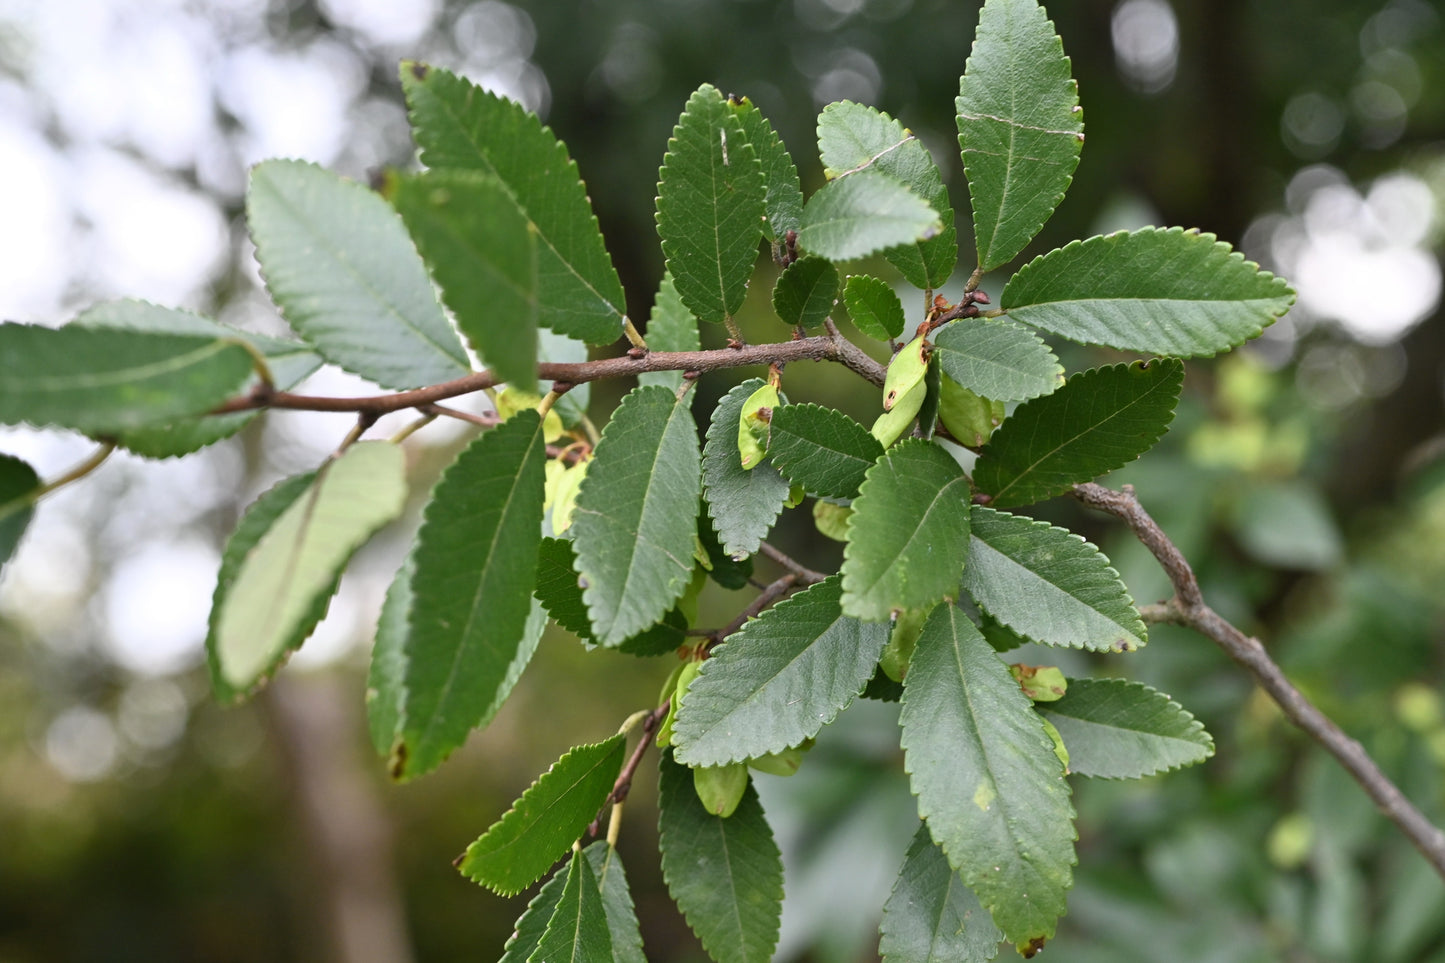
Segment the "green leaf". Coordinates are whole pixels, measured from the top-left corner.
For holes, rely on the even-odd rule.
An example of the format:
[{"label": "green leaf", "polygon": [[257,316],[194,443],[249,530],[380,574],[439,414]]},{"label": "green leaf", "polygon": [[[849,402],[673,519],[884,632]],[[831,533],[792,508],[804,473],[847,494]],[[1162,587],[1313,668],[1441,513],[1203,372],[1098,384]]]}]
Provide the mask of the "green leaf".
[{"label": "green leaf", "polygon": [[842,567],[844,613],[870,621],[886,620],[897,610],[924,607],[947,598],[956,598],[968,544],[970,489],[956,461],[936,444],[916,439],[903,440],[868,470],[849,522],[849,538]]},{"label": "green leaf", "polygon": [[804,204],[798,171],[779,136],[759,110],[746,98],[742,98],[735,110],[746,137],[755,150],[762,169],[765,186],[764,204],[766,216],[763,226],[764,236],[775,245],[784,240],[789,230],[799,229]]},{"label": "green leaf", "polygon": [[[575,634],[585,642],[594,639],[575,565],[575,554],[570,540],[544,537],[541,543],[534,591],[538,599],[558,625]],[[659,623],[624,641],[618,647],[619,651],[638,656],[658,655],[673,651],[686,640],[687,620],[674,608]]]},{"label": "green leaf", "polygon": [[22,459],[0,452],[0,566],[4,565],[13,554],[33,514],[35,497],[42,482],[32,467]]},{"label": "green leaf", "polygon": [[[71,322],[71,326],[113,328],[171,334],[196,335],[248,342],[264,359],[275,387],[287,391],[320,367],[322,359],[304,344],[242,331],[198,315],[137,300],[118,300],[98,304],[86,309]],[[166,425],[133,429],[122,432],[117,439],[121,446],[144,457],[165,458],[187,454],[234,434],[258,415],[257,411],[178,420]]]},{"label": "green leaf", "polygon": [[754,377],[736,386],[720,399],[713,412],[702,460],[702,477],[708,514],[723,550],[730,556],[743,557],[753,554],[776,520],[788,496],[789,484],[774,465],[765,461],[749,471],[743,468],[738,440],[738,425],[744,402],[765,383]]},{"label": "green leaf", "polygon": [[979,395],[995,401],[1021,401],[1047,394],[1056,389],[1063,379],[1063,369],[1055,355],[1040,339],[1023,327],[1001,320],[970,319],[951,322],[933,336],[941,370],[959,384]]},{"label": "green leaf", "polygon": [[749,785],[738,808],[726,819],[708,813],[695,794],[691,770],[673,761],[669,750],[661,755],[659,784],[659,842],[664,880],[672,896],[709,956],[718,963],[768,963],[778,940],[783,886],[782,859],[754,788]]},{"label": "green leaf", "polygon": [[626,395],[604,431],[578,495],[573,524],[579,572],[585,582],[584,597],[598,643],[612,647],[659,621],[685,589],[692,574],[698,500],[700,493],[700,457],[696,429],[687,405],[665,388],[644,385]]},{"label": "green leaf", "polygon": [[252,376],[253,360],[237,339],[70,326],[57,329],[6,322],[0,326],[0,424],[28,423],[40,427],[56,426],[101,435],[163,424],[189,416],[202,415],[239,392]]},{"label": "green leaf", "polygon": [[431,771],[465,740],[471,730],[488,722],[515,683],[514,664],[523,650],[543,515],[545,445],[540,417],[528,409],[476,438],[443,474],[426,507],[414,550],[415,566],[407,624],[404,725],[394,775],[402,780]]},{"label": "green leaf", "polygon": [[1063,337],[1128,350],[1182,356],[1210,356],[1250,340],[1290,308],[1296,296],[1284,280],[1260,269],[1213,235],[1179,228],[1149,228],[1077,241],[1033,260],[1018,271],[1005,287],[1000,303],[1009,317]]},{"label": "green leaf", "polygon": [[[678,296],[674,282],[669,274],[664,274],[644,333],[650,350],[664,352],[696,351],[701,348],[697,318],[689,311]],[[676,392],[683,384],[683,372],[679,371],[642,372],[637,378],[640,385],[661,385]]]},{"label": "green leaf", "polygon": [[1037,642],[1103,651],[1133,651],[1146,643],[1148,633],[1127,590],[1107,558],[1097,548],[1072,532],[1035,519],[973,506],[969,560],[962,583],[982,609],[1005,626]]},{"label": "green leaf", "polygon": [[380,613],[370,661],[365,699],[369,732],[373,746],[380,756],[389,757],[397,746],[402,730],[404,716],[407,630],[407,622],[412,600],[411,582],[415,571],[415,557],[409,551],[387,590]]},{"label": "green leaf", "polygon": [[626,739],[619,733],[604,741],[575,747],[562,756],[547,772],[538,777],[500,820],[469,846],[457,866],[462,874],[504,896],[514,895],[540,878],[586,829],[606,801],[623,762]]},{"label": "green leaf", "polygon": [[542,963],[613,963],[611,940],[607,918],[598,884],[589,860],[580,852],[573,852],[564,888],[536,950],[530,959]]},{"label": "green leaf", "polygon": [[351,555],[377,530],[400,515],[406,499],[405,458],[400,448],[387,442],[358,442],[311,476],[290,478],[258,499],[242,520],[225,549],[213,603],[207,645],[215,690],[221,699],[243,696],[278,666],[285,656],[305,639],[319,621]]},{"label": "green leaf", "polygon": [[927,827],[921,824],[910,846],[901,871],[883,911],[879,951],[887,963],[979,963],[995,958],[1002,935],[992,919],[955,871],[930,836]]},{"label": "green leaf", "polygon": [[476,170],[498,179],[511,194],[536,237],[538,260],[539,323],[557,332],[594,344],[610,344],[621,335],[626,306],[623,288],[609,256],[579,172],[567,149],[537,117],[516,103],[445,70],[403,62],[401,78],[422,163],[431,168]]},{"label": "green leaf", "polygon": [[1214,742],[1201,723],[1166,695],[1140,683],[1116,679],[1070,679],[1065,697],[1038,709],[1042,715],[1056,726],[1069,752],[1071,771],[1080,775],[1119,779],[1137,778],[1201,762],[1214,754]]},{"label": "green leaf", "polygon": [[[588,360],[589,354],[586,343],[547,328],[538,329],[538,361],[552,363],[576,363]],[[575,384],[557,399],[552,408],[558,413],[565,427],[570,429],[578,426],[587,413],[590,400],[590,383]]]},{"label": "green leaf", "polygon": [[[581,851],[592,867],[605,910],[615,960],[619,963],[647,963],[641,951],[641,938],[620,857],[604,840],[598,840]],[[508,940],[500,963],[524,963],[536,950],[561,899],[570,874],[570,862],[569,873],[558,872],[547,881],[518,920],[512,937]]]},{"label": "green leaf", "polygon": [[980,270],[988,271],[1011,260],[1032,240],[1063,198],[1079,160],[1084,135],[1076,84],[1071,76],[1069,60],[1043,8],[1033,0],[988,0],[981,11],[976,37],[956,101],[959,141],[970,191]]},{"label": "green leaf", "polygon": [[746,624],[712,652],[691,687],[673,726],[677,760],[691,766],[719,766],[788,749],[813,737],[851,703],[871,677],[890,634],[888,623],[865,623],[843,615],[840,606],[841,584],[835,575],[777,604]]},{"label": "green leaf", "polygon": [[901,719],[905,766],[922,816],[933,838],[1009,940],[1021,946],[1053,935],[1058,917],[1063,914],[1075,860],[1069,788],[1039,716],[994,651],[959,607],[947,605],[935,609],[921,633],[905,679]]},{"label": "green leaf", "polygon": [[913,286],[925,289],[939,288],[953,272],[958,259],[956,230],[948,194],[940,173],[926,147],[913,134],[883,111],[846,101],[827,105],[818,118],[818,143],[826,174],[831,180],[870,168],[899,179],[932,207],[940,217],[942,226],[938,233],[923,241],[889,250],[886,256]]},{"label": "green leaf", "polygon": [[888,284],[877,278],[867,275],[854,275],[848,277],[844,290],[844,300],[851,318],[861,332],[878,340],[889,340],[898,338],[903,332],[906,322],[902,304],[897,295]]},{"label": "green leaf", "polygon": [[666,264],[684,304],[701,320],[720,324],[735,314],[742,304],[757,257],[757,250],[765,215],[765,184],[758,156],[745,133],[735,105],[729,103],[716,88],[704,83],[689,99],[669,141],[659,174],[656,220]]},{"label": "green leaf", "polygon": [[270,159],[252,169],[247,197],[247,216],[257,258],[270,293],[289,324],[326,359],[385,388],[410,389],[458,378],[471,371],[466,355],[435,296],[429,276],[399,216],[378,194],[307,162]]},{"label": "green leaf", "polygon": [[814,327],[821,324],[828,318],[838,295],[839,279],[836,268],[824,258],[805,256],[792,263],[778,278],[772,296],[774,310],[783,321],[791,326]]},{"label": "green leaf", "polygon": [[804,250],[832,261],[853,260],[900,245],[916,243],[934,237],[943,229],[937,212],[899,180],[877,171],[866,170],[833,181],[814,194],[805,205],[798,243]]},{"label": "green leaf", "polygon": [[500,180],[472,171],[442,170],[399,179],[392,200],[425,259],[462,333],[498,379],[530,391],[536,388],[540,289],[538,240],[527,218]]},{"label": "green leaf", "polygon": [[1033,503],[1064,492],[1073,486],[1125,465],[1153,446],[1169,427],[1185,374],[1181,360],[1165,358],[1092,369],[1074,375],[1054,393],[1024,403],[996,430],[979,456],[974,473],[975,488],[992,496],[991,506],[1004,507]]},{"label": "green leaf", "polygon": [[851,498],[856,496],[867,472],[883,453],[883,448],[863,426],[838,410],[813,404],[783,405],[773,411],[770,457],[789,480],[816,494],[828,497]]}]

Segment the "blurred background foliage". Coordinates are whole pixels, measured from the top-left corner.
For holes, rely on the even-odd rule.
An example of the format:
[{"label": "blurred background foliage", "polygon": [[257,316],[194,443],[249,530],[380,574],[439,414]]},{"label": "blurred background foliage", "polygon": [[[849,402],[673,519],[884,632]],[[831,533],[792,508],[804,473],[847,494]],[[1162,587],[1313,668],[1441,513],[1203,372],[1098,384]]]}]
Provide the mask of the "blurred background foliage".
[{"label": "blurred background foliage", "polygon": [[[1445,323],[1439,303],[1445,213],[1445,4],[1420,0],[1081,0],[1050,5],[1080,86],[1089,139],[1071,193],[1026,257],[1092,233],[1153,223],[1210,229],[1299,286],[1299,307],[1246,351],[1191,365],[1176,425],[1157,450],[1107,482],[1129,483],[1194,563],[1214,607],[1263,640],[1297,683],[1363,744],[1437,822],[1445,818]],[[245,503],[277,477],[317,462],[347,428],[347,419],[287,412],[198,457],[153,465],[124,457],[46,503],[0,585],[0,961],[437,961],[496,956],[525,901],[499,899],[463,880],[447,864],[570,744],[600,738],[654,698],[671,664],[584,653],[571,637],[550,633],[503,714],[436,775],[393,788],[364,741],[364,666],[378,602],[409,534],[399,526],[360,556],[323,628],[272,689],[244,708],[220,708],[209,697],[197,654],[221,543]],[[358,178],[413,158],[394,72],[403,55],[455,68],[538,109],[578,159],[637,319],[645,318],[662,269],[652,219],[657,165],[684,98],[703,80],[755,100],[795,152],[807,187],[821,183],[812,129],[820,105],[844,97],[889,110],[932,147],[967,221],[951,108],[978,5],[954,0],[578,0],[514,3],[443,0],[17,0],[0,3],[1,312],[55,324],[96,298],[137,295],[274,331],[240,223],[246,165],[269,155],[305,156]],[[1200,637],[1159,626],[1145,650],[1123,658],[1038,650],[1019,660],[1147,681],[1201,716],[1219,747],[1205,766],[1136,783],[1077,780],[1079,879],[1051,956],[1069,960],[1445,961],[1445,888],[1330,761],[1292,730],[1242,673]],[[781,960],[875,960],[876,920],[916,820],[896,745],[896,706],[861,701],[824,734],[797,777],[758,779],[788,865]],[[620,838],[652,960],[700,960],[700,951],[661,890],[646,765]],[[1039,511],[1101,542],[1141,603],[1162,598],[1168,583],[1140,546],[1063,499]],[[836,368],[793,366],[787,390],[871,419],[877,395]],[[52,475],[87,451],[76,438],[7,429],[0,444]],[[815,535],[806,508],[785,518],[776,541],[820,569],[837,564],[839,547]],[[414,451],[413,480],[424,490],[463,440],[457,432],[427,431]],[[767,307],[767,266],[753,285],[745,331],[755,342],[788,336]],[[712,585],[703,600],[703,625],[725,624],[747,599]],[[325,372],[311,391],[357,392],[356,380]],[[1072,349],[1070,371],[1114,359],[1107,351]],[[701,387],[700,415],[733,381],[709,377]],[[625,385],[595,388],[598,419]]]}]

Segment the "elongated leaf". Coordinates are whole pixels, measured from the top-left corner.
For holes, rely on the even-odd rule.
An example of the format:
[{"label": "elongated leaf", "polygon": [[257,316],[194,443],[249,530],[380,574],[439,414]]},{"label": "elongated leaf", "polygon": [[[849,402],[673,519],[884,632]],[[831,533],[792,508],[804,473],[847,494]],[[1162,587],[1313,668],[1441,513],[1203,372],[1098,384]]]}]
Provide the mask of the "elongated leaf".
[{"label": "elongated leaf", "polygon": [[656,221],[667,266],[682,301],[700,320],[719,323],[732,316],[741,306],[755,262],[765,214],[765,187],[761,164],[744,131],[737,106],[729,103],[717,89],[705,83],[690,97],[670,139],[659,175]]},{"label": "elongated leaf", "polygon": [[527,217],[500,180],[477,172],[449,170],[429,172],[399,180],[392,200],[426,260],[459,327],[486,366],[502,381],[533,391],[536,385],[540,289],[538,241]]},{"label": "elongated leaf", "polygon": [[805,205],[798,243],[806,251],[834,261],[857,259],[899,245],[916,243],[937,235],[943,228],[937,212],[899,180],[877,171],[866,170],[833,181],[813,195]]},{"label": "elongated leaf", "polygon": [[975,42],[962,79],[956,105],[960,145],[970,192],[980,268],[986,272],[1009,261],[1029,243],[1062,200],[1078,163],[1083,140],[1083,125],[1076,86],[1061,42],[1042,7],[1033,0],[988,0],[981,11]]},{"label": "elongated leaf", "polygon": [[883,453],[883,448],[863,426],[837,410],[812,404],[784,405],[774,410],[771,425],[770,457],[791,481],[816,494],[829,497],[850,498],[856,496],[867,472]]},{"label": "elongated leaf", "polygon": [[233,339],[70,326],[58,329],[5,322],[0,329],[0,424],[28,423],[39,427],[54,426],[103,435],[168,423],[180,418],[203,414],[238,392],[251,376],[253,363],[248,351]]},{"label": "elongated leaf", "polygon": [[932,289],[941,286],[953,272],[957,262],[957,235],[947,190],[938,169],[926,147],[898,122],[882,111],[845,101],[826,106],[818,118],[818,142],[826,173],[831,179],[871,168],[899,179],[931,206],[941,219],[941,231],[928,239],[889,250],[886,255],[910,283],[919,288]]},{"label": "elongated leaf", "polygon": [[0,452],[0,567],[7,562],[16,548],[33,514],[34,506],[34,497],[42,483],[32,467],[22,459]]},{"label": "elongated leaf", "polygon": [[975,466],[974,483],[978,490],[992,495],[991,506],[1002,508],[1046,499],[1130,462],[1154,445],[1168,428],[1183,382],[1183,363],[1167,358],[1091,369],[1074,375],[1054,393],[1022,404],[991,437]]},{"label": "elongated leaf", "polygon": [[754,789],[750,783],[739,806],[727,819],[708,813],[695,794],[692,770],[673,762],[670,750],[661,756],[659,784],[659,844],[665,883],[688,923],[711,958],[719,963],[768,963],[778,940],[783,886],[781,857]]},{"label": "elongated leaf", "polygon": [[929,833],[1008,939],[1021,946],[1052,936],[1073,879],[1073,812],[1061,765],[1040,719],[1000,659],[963,612],[954,605],[936,607],[920,634],[905,681],[901,720],[905,765]]},{"label": "elongated leaf", "polygon": [[1140,683],[1116,679],[1070,679],[1066,695],[1061,700],[1038,707],[1042,715],[1054,724],[1069,751],[1069,770],[1081,775],[1120,779],[1137,778],[1201,762],[1214,754],[1214,742],[1201,723],[1166,695]]},{"label": "elongated leaf", "polygon": [[578,496],[573,525],[579,573],[585,582],[584,596],[597,642],[612,647],[659,621],[685,589],[692,573],[697,504],[700,493],[700,456],[696,431],[688,406],[663,387],[645,386],[633,390],[623,400],[604,431]]},{"label": "elongated leaf", "polygon": [[1296,296],[1284,280],[1264,271],[1212,235],[1175,228],[1148,228],[1077,241],[1033,260],[1018,271],[1005,288],[1000,302],[1010,318],[1074,340],[1125,349],[1186,357],[1214,355],[1253,338],[1291,307]]},{"label": "elongated leaf", "polygon": [[776,752],[798,745],[814,736],[852,702],[871,677],[890,632],[887,623],[864,623],[841,613],[841,582],[835,575],[772,607],[715,648],[692,684],[673,726],[677,760],[692,766],[718,766]]},{"label": "elongated leaf", "polygon": [[507,188],[536,236],[538,260],[539,323],[557,332],[594,344],[608,344],[620,337],[626,308],[623,288],[609,256],[576,165],[554,133],[520,105],[445,70],[403,62],[401,78],[422,163],[431,168],[475,170],[493,176]]},{"label": "elongated leaf", "polygon": [[819,257],[803,257],[790,265],[779,277],[773,292],[773,308],[785,323],[796,326],[814,327],[823,323],[831,312],[838,293],[839,279],[836,268],[827,260]]},{"label": "elongated leaf", "polygon": [[1148,634],[1125,586],[1104,555],[1078,535],[1044,522],[974,505],[971,516],[971,543],[962,585],[988,614],[1013,630],[1037,642],[1106,651],[1133,651],[1144,644]]},{"label": "elongated leaf", "polygon": [[[611,939],[613,956],[617,963],[645,963],[638,926],[620,857],[604,840],[598,840],[581,851],[590,864],[600,891]],[[518,920],[514,933],[507,943],[500,963],[524,963],[536,950],[562,898],[564,888],[570,877],[570,864],[568,873],[558,872],[546,882]]]},{"label": "elongated leaf", "polygon": [[757,154],[764,176],[766,217],[763,227],[764,236],[776,246],[785,239],[788,231],[799,229],[804,202],[797,169],[780,138],[766,118],[747,98],[742,98],[737,114],[745,135]]},{"label": "elongated leaf", "polygon": [[405,698],[407,623],[412,602],[411,581],[415,571],[415,556],[410,551],[393,579],[384,598],[370,661],[365,700],[369,733],[376,752],[383,757],[389,757],[399,742],[402,730]]},{"label": "elongated leaf", "polygon": [[541,877],[584,831],[604,804],[623,763],[625,738],[619,733],[600,743],[577,746],[567,752],[531,785],[504,816],[468,847],[457,867],[462,874],[502,895],[514,895]]},{"label": "elongated leaf", "polygon": [[[701,347],[697,318],[683,305],[670,275],[663,276],[645,332],[649,350],[664,352],[695,351]],[[639,385],[661,385],[675,391],[681,387],[684,373],[679,371],[642,372],[638,377]]]},{"label": "elongated leaf", "polygon": [[884,907],[879,950],[886,963],[979,963],[994,959],[1003,935],[929,835],[928,827],[921,825],[909,848],[894,888]]},{"label": "elongated leaf", "polygon": [[406,496],[405,459],[399,447],[386,442],[359,442],[311,477],[303,476],[287,480],[256,501],[227,545],[213,603],[207,646],[216,694],[224,700],[246,694],[309,635],[322,615],[351,554],[377,530],[400,515]]},{"label": "elongated leaf", "polygon": [[248,223],[266,285],[288,323],[327,360],[390,389],[409,389],[457,378],[471,371],[466,355],[436,298],[424,266],[398,215],[379,195],[314,165],[300,161],[270,160],[252,169],[247,198]]},{"label": "elongated leaf", "polygon": [[613,963],[611,940],[607,919],[597,881],[589,860],[580,852],[574,852],[570,862],[564,888],[536,950],[530,959],[542,963]]},{"label": "elongated leaf", "polygon": [[1021,401],[1047,394],[1058,387],[1063,378],[1063,369],[1054,353],[1039,339],[1025,328],[1008,322],[971,319],[956,321],[947,325],[933,337],[941,370],[959,384],[978,395],[996,401]]},{"label": "elongated leaf", "polygon": [[909,438],[892,449],[868,471],[848,524],[849,539],[841,571],[843,580],[842,611],[869,621],[887,620],[895,610],[926,607],[946,598],[956,598],[968,545],[970,491],[968,482],[952,457],[934,443]]},{"label": "elongated leaf", "polygon": [[[139,300],[118,300],[98,304],[86,309],[71,322],[71,326],[91,328],[99,327],[223,338],[248,342],[264,359],[275,387],[286,391],[320,367],[323,359],[304,344],[240,331],[222,323],[185,311],[163,307]],[[237,432],[257,415],[255,411],[177,420],[169,424],[128,430],[119,434],[118,441],[121,446],[144,457],[165,458],[188,454]]]},{"label": "elongated leaf", "polygon": [[754,377],[736,386],[720,399],[713,413],[702,460],[703,481],[707,511],[724,553],[742,558],[754,553],[780,513],[789,494],[789,483],[770,462],[766,460],[751,470],[742,468],[738,439],[738,424],[744,402],[765,382]]},{"label": "elongated leaf", "polygon": [[540,538],[544,482],[545,443],[539,416],[527,409],[475,439],[440,478],[425,512],[414,551],[415,563],[407,625],[404,725],[394,775],[404,780],[430,771],[494,713],[515,679],[507,678],[524,639]]},{"label": "elongated leaf", "polygon": [[902,333],[906,324],[902,303],[892,288],[880,279],[867,275],[853,275],[848,278],[845,285],[844,298],[850,317],[862,333],[879,340],[897,339]]},{"label": "elongated leaf", "polygon": [[[585,642],[594,639],[575,565],[576,558],[571,542],[565,539],[543,538],[539,553],[535,590],[536,597],[557,624],[579,636]],[[658,655],[673,651],[686,640],[687,620],[677,609],[673,609],[659,623],[624,641],[618,647],[618,651],[639,656]]]}]

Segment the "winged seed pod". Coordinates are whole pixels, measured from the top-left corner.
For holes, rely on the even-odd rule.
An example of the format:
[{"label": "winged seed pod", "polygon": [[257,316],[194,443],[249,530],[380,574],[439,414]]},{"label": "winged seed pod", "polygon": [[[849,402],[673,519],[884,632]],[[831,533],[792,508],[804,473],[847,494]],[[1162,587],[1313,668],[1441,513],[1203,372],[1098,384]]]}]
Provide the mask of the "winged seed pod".
[{"label": "winged seed pod", "polygon": [[924,336],[919,336],[908,343],[895,355],[888,367],[883,392],[883,408],[885,412],[891,411],[902,397],[922,383],[927,371],[930,350]]}]

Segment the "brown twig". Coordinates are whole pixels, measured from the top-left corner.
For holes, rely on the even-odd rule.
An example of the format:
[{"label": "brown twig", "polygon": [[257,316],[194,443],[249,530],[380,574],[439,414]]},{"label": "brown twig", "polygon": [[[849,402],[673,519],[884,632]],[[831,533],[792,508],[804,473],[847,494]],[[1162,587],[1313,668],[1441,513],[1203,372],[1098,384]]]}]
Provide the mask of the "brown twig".
[{"label": "brown twig", "polygon": [[1145,607],[1152,619],[1189,627],[1213,641],[1248,672],[1293,723],[1331,754],[1374,801],[1382,814],[1399,828],[1441,877],[1445,879],[1445,834],[1418,810],[1376,764],[1359,742],[1348,736],[1291,683],[1258,639],[1248,636],[1218,614],[1204,602],[1198,581],[1184,556],[1140,504],[1130,485],[1118,492],[1093,483],[1075,486],[1073,493],[1082,503],[1122,519],[1163,566],[1175,591],[1174,597],[1158,605]]},{"label": "brown twig", "polygon": [[765,588],[726,626],[709,634],[710,640],[708,647],[718,644],[739,630],[747,621],[760,615],[762,611],[786,594],[798,583],[800,577],[792,572],[780,577]]},{"label": "brown twig", "polygon": [[780,565],[796,577],[799,582],[804,585],[812,585],[822,581],[828,577],[826,574],[806,567],[778,549],[766,542],[762,542],[759,549],[760,553]]},{"label": "brown twig", "polygon": [[653,736],[667,714],[671,701],[662,704],[647,715],[642,724],[641,738],[614,782],[614,786],[593,822],[589,825],[588,834],[595,837],[599,831],[602,816],[609,808],[624,801],[628,797],[633,779],[649,745],[653,742]]}]

